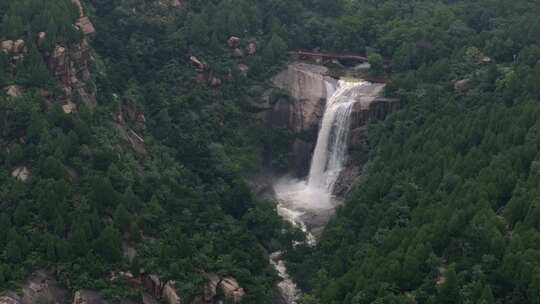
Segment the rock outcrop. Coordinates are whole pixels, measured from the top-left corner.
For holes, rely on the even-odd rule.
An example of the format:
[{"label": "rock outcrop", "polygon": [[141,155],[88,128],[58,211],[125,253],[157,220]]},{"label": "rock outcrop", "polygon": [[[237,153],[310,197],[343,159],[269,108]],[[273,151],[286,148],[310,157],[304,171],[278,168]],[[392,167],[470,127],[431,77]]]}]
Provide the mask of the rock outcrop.
[{"label": "rock outcrop", "polygon": [[0,304],[20,304],[22,303],[21,299],[16,293],[12,292],[7,292],[3,294],[0,294]]},{"label": "rock outcrop", "polygon": [[301,176],[306,174],[309,169],[310,155],[316,142],[319,124],[323,114],[326,99],[331,92],[329,92],[338,81],[328,76],[327,77],[328,69],[322,66],[308,64],[297,62],[289,65],[288,68],[277,75],[272,80],[274,86],[287,92],[291,98],[280,97],[271,102],[271,110],[268,111],[266,119],[270,127],[283,127],[288,129],[293,135],[296,138],[292,144],[292,152],[289,160],[297,176]]},{"label": "rock outcrop", "polygon": [[[274,86],[288,92],[290,99],[282,96],[270,101],[271,110],[267,111],[266,120],[270,127],[276,127],[287,128],[292,135],[290,159],[290,166],[298,177],[302,177],[308,174],[312,154],[317,140],[319,125],[323,115],[326,100],[333,91],[337,84],[337,80],[329,76],[329,70],[323,66],[296,62],[291,64],[287,68],[272,79]],[[381,97],[384,85],[375,83],[362,88],[357,101],[353,108],[351,116],[350,150],[363,150],[366,146],[367,126],[370,122],[383,119],[390,113],[399,108],[399,101]],[[348,164],[354,167],[344,171],[344,176],[338,182],[336,190],[341,193],[349,190],[343,185],[350,185],[351,181],[360,173],[361,164]]]},{"label": "rock outcrop", "polygon": [[45,271],[38,271],[31,275],[31,276],[23,286],[22,289],[23,294],[21,303],[24,304],[47,303],[66,303],[68,293],[66,289],[59,286],[58,282],[54,278],[53,276]]},{"label": "rock outcrop", "polygon": [[[60,83],[63,90],[62,100],[64,105],[68,104],[72,101],[75,105],[79,101],[83,102],[91,108],[95,107],[96,101],[90,69],[93,64],[94,60],[91,49],[87,41],[84,39],[81,43],[69,49],[58,44],[48,59],[48,67],[51,72],[57,79]],[[71,106],[72,110],[75,107]]]},{"label": "rock outcrop", "polygon": [[[103,297],[101,294],[95,291],[89,290],[79,290],[75,292],[75,295],[72,304],[106,304],[108,303]],[[58,303],[65,303],[63,302],[55,302]]]},{"label": "rock outcrop", "polygon": [[21,166],[14,169],[11,174],[12,176],[13,177],[20,181],[25,182],[29,179],[30,175],[30,171],[27,167],[23,166]]},{"label": "rock outcrop", "polygon": [[7,95],[11,97],[18,97],[22,95],[23,93],[23,89],[21,86],[15,85],[12,85],[5,87],[4,90],[6,94]]}]

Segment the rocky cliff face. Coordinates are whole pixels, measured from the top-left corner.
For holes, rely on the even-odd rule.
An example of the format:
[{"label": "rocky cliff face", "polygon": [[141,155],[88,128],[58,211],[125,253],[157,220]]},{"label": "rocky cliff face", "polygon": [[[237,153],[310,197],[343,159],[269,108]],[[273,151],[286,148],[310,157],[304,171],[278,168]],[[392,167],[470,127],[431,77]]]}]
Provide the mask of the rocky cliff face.
[{"label": "rocky cliff face", "polygon": [[93,52],[85,38],[81,43],[73,47],[69,48],[57,45],[47,59],[48,67],[51,72],[59,82],[61,88],[64,94],[58,98],[63,104],[63,108],[66,113],[69,113],[75,109],[78,102],[82,102],[91,108],[95,107],[96,102],[94,85],[92,80],[91,67],[94,62]]},{"label": "rocky cliff face", "polygon": [[[92,109],[96,104],[95,87],[91,71],[95,60],[93,55],[93,51],[88,42],[86,36],[93,34],[95,30],[89,18],[85,16],[83,7],[78,0],[72,1],[79,6],[80,13],[80,17],[73,26],[78,28],[85,36],[78,44],[68,47],[65,45],[57,44],[51,49],[45,46],[48,36],[47,32],[40,32],[33,38],[49,71],[55,78],[60,89],[60,94],[54,94],[43,89],[40,91],[41,95],[49,100],[51,104],[56,103],[60,103],[65,113],[70,113],[76,109],[78,103],[84,103]],[[17,69],[19,64],[25,61],[28,54],[27,44],[31,43],[27,40],[19,39],[14,41],[8,40],[0,42],[0,50],[8,55],[9,61],[11,64],[11,69]],[[26,88],[11,85],[4,89],[9,96],[17,96],[22,94]]]},{"label": "rocky cliff face", "polygon": [[296,175],[301,176],[307,174],[309,167],[312,152],[316,142],[319,124],[323,114],[326,99],[330,93],[329,89],[338,82],[327,75],[328,71],[327,67],[296,62],[289,65],[288,68],[277,75],[272,80],[274,86],[288,92],[291,98],[278,98],[271,108],[267,115],[267,121],[271,127],[286,127],[293,135],[295,142],[291,143],[292,149],[290,162]]},{"label": "rocky cliff face", "polygon": [[368,136],[368,125],[375,121],[384,120],[390,114],[400,108],[399,100],[381,97],[377,97],[367,104],[358,103],[354,106],[351,119],[351,128],[349,142],[349,155],[354,155],[354,157],[350,157],[336,184],[334,191],[335,195],[343,196],[349,192],[356,179],[362,175],[363,168],[368,158],[369,149],[367,140]]},{"label": "rocky cliff face", "polygon": [[[292,169],[297,176],[302,177],[308,173],[312,154],[316,143],[320,122],[322,118],[326,100],[337,84],[337,80],[327,75],[329,71],[326,67],[317,65],[296,62],[291,64],[287,68],[272,79],[274,86],[287,92],[291,98],[278,98],[271,106],[267,114],[267,120],[270,127],[285,127],[292,133],[293,139],[291,143],[291,154],[290,161]],[[362,96],[354,106],[351,120],[350,147],[351,153],[365,153],[365,158],[361,154],[359,159],[367,158],[367,126],[370,122],[383,119],[390,113],[398,109],[400,104],[397,100],[380,97],[385,84],[368,86],[369,92],[363,92]],[[354,179],[360,174],[361,162],[350,161],[338,182],[336,189],[336,194],[343,194],[347,192]],[[357,155],[353,158],[358,159]]]}]

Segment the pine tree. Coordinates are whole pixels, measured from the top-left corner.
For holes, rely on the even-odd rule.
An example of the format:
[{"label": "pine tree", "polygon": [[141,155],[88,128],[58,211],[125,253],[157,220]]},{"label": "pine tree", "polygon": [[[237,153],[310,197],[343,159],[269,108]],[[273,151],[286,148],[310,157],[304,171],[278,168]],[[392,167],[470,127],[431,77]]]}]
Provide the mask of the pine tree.
[{"label": "pine tree", "polygon": [[70,243],[72,250],[71,250],[76,256],[81,257],[86,255],[89,249],[88,243],[89,239],[88,238],[85,230],[82,225],[77,225],[74,229],[73,234],[71,238]]},{"label": "pine tree", "polygon": [[22,251],[18,244],[17,244],[16,240],[10,240],[7,244],[5,251],[6,257],[10,262],[14,263],[18,263],[22,261]]},{"label": "pine tree", "polygon": [[54,238],[52,237],[51,236],[47,242],[46,256],[48,261],[52,262],[56,262],[57,260],[56,247],[56,243]]},{"label": "pine tree", "polygon": [[111,226],[107,226],[102,232],[95,244],[95,249],[98,254],[107,261],[111,263],[115,263],[120,261],[122,256],[121,243],[121,239],[120,234],[115,228]]},{"label": "pine tree", "polygon": [[493,304],[495,303],[495,299],[493,295],[492,291],[489,285],[485,285],[482,291],[482,295],[481,296],[478,304]]},{"label": "pine tree", "polygon": [[117,205],[117,206],[113,217],[115,226],[121,231],[128,231],[130,227],[130,225],[132,221],[132,217],[130,213],[128,212],[123,203],[121,203]]},{"label": "pine tree", "polygon": [[438,298],[438,303],[443,303],[452,304],[460,302],[459,290],[458,279],[455,269],[455,265],[451,264],[448,268],[445,275],[446,281],[440,286],[439,291],[437,298]]}]

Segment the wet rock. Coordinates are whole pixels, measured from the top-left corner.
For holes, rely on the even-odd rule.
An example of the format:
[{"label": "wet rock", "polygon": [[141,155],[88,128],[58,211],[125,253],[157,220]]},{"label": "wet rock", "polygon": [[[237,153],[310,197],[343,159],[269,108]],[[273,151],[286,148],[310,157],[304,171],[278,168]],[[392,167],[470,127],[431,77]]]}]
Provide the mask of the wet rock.
[{"label": "wet rock", "polygon": [[30,178],[30,171],[27,167],[23,166],[21,166],[14,169],[11,174],[12,176],[13,177],[20,181],[25,182]]},{"label": "wet rock", "polygon": [[358,102],[354,106],[351,114],[351,129],[355,129],[367,125],[369,122],[379,120],[384,120],[387,115],[399,109],[400,105],[399,100],[390,98],[376,97],[369,97]]},{"label": "wet rock", "polygon": [[309,169],[311,161],[312,152],[315,147],[315,141],[306,141],[298,138],[294,140],[292,147],[292,154],[291,152],[292,158],[291,163],[294,170],[295,175],[299,177],[305,176],[309,173]]},{"label": "wet rock", "polygon": [[228,46],[232,49],[238,48],[240,44],[241,40],[240,38],[235,36],[231,36],[228,40],[227,42]]}]

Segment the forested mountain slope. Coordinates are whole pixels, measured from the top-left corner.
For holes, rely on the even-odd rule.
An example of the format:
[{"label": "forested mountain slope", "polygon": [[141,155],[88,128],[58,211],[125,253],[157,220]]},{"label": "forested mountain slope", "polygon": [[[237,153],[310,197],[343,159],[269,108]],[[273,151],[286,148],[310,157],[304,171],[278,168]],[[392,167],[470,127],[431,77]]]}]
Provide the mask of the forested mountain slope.
[{"label": "forested mountain slope", "polygon": [[[268,251],[291,245],[293,236],[268,203],[257,204],[244,179],[245,174],[261,169],[260,150],[272,134],[255,119],[246,104],[248,86],[261,82],[286,55],[287,44],[272,29],[279,32],[280,22],[260,17],[265,3],[219,1],[184,3],[177,1],[83,1],[62,1],[12,0],[0,2],[2,52],[0,57],[0,120],[2,125],[0,143],[0,289],[17,291],[30,273],[40,269],[50,270],[58,282],[73,292],[82,289],[97,290],[114,302],[125,299],[141,302],[139,275],[157,274],[163,285],[171,280],[182,301],[210,301],[228,298],[227,290],[207,293],[208,282],[224,287],[219,279],[230,278],[229,287],[237,282],[243,290],[234,293],[246,303],[269,303],[273,298],[277,275],[268,262]],[[121,271],[130,275],[110,276]],[[240,40],[228,41],[235,34]]]},{"label": "forested mountain slope", "polygon": [[307,303],[540,303],[540,245],[538,192],[540,129],[539,77],[540,41],[539,4],[533,1],[359,1],[336,20],[354,24],[359,36],[392,62],[393,75],[386,92],[403,100],[403,109],[370,130],[371,159],[367,174],[326,229],[320,243],[312,250],[303,247],[290,256],[289,268],[294,271],[297,279],[310,294],[304,298]]},{"label": "forested mountain slope", "polygon": [[[540,40],[540,5],[534,1],[330,0],[99,0],[73,1],[0,0],[0,249],[0,290],[18,291],[31,273],[45,268],[71,293],[83,289],[97,290],[110,301],[142,301],[143,282],[158,277],[157,298],[170,285],[185,303],[208,303],[221,300],[246,303],[272,303],[277,275],[268,262],[268,251],[286,250],[289,269],[306,293],[302,303],[540,303],[540,207],[537,201],[540,139]],[[271,204],[258,201],[247,186],[246,177],[264,167],[263,150],[270,148],[277,168],[284,166],[286,131],[268,129],[259,121],[253,102],[264,94],[268,80],[287,58],[287,49],[316,49],[369,55],[373,64],[389,78],[386,94],[401,99],[402,109],[369,129],[371,154],[367,172],[314,248],[292,245],[303,236],[280,220]]]}]

